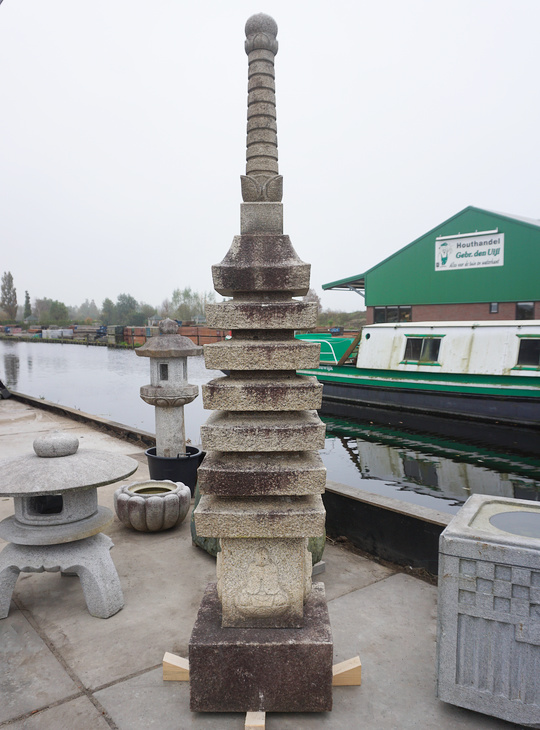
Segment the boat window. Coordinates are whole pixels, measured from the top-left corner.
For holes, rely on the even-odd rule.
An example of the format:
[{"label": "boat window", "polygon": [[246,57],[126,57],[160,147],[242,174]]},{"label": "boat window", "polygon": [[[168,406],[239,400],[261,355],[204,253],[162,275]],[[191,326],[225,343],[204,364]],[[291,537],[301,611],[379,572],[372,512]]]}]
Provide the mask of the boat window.
[{"label": "boat window", "polygon": [[433,337],[408,337],[406,341],[406,346],[405,350],[404,361],[408,362],[429,363],[436,363],[438,359],[441,338]]},{"label": "boat window", "polygon": [[525,320],[534,319],[534,302],[518,302],[516,305],[516,320]]},{"label": "boat window", "polygon": [[540,338],[537,339],[533,338],[524,338],[520,340],[520,343],[517,366],[534,367],[540,367]]}]

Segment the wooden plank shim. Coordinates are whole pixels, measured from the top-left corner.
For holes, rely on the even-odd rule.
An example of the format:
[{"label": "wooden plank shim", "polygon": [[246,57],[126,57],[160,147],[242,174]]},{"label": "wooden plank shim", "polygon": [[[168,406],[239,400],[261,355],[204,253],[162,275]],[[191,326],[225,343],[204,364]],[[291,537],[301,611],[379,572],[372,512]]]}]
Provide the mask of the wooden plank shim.
[{"label": "wooden plank shim", "polygon": [[337,664],[333,665],[333,677],[332,686],[357,686],[361,685],[361,662],[359,656],[357,656]]},{"label": "wooden plank shim", "polygon": [[357,347],[360,341],[361,337],[361,330],[356,336],[352,342],[349,347],[339,360],[337,364],[338,366],[342,366],[351,355],[356,347]]},{"label": "wooden plank shim", "polygon": [[256,711],[258,712],[247,712],[246,715],[244,730],[265,730],[265,712]]},{"label": "wooden plank shim", "polygon": [[165,651],[163,659],[163,680],[170,681],[189,681],[189,661],[186,659]]}]

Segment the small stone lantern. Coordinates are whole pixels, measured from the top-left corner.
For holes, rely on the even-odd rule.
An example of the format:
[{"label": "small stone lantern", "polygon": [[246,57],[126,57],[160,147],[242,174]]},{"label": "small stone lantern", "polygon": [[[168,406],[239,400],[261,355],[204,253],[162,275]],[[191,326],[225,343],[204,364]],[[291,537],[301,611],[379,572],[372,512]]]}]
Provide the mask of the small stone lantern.
[{"label": "small stone lantern", "polygon": [[179,461],[196,456],[197,467],[202,453],[196,447],[186,447],[184,415],[184,405],[193,401],[198,396],[198,386],[187,382],[187,358],[193,356],[202,354],[202,347],[196,345],[188,338],[178,334],[178,324],[169,318],[159,323],[160,335],[151,338],[141,347],[136,350],[136,355],[150,358],[150,370],[151,384],[140,387],[140,396],[147,403],[155,407],[156,447],[147,451],[150,473],[152,479],[170,479],[174,481],[182,481],[193,489],[194,485],[189,484],[182,473],[170,471],[182,466]]},{"label": "small stone lantern", "polygon": [[128,478],[137,468],[137,462],[130,457],[89,449],[78,450],[79,440],[69,433],[54,432],[37,438],[34,442],[34,453],[2,462],[2,481],[0,485],[0,496],[14,498],[15,514],[0,521],[0,536],[9,543],[0,553],[0,618],[7,617],[14,587],[20,572],[60,572],[64,575],[79,575],[87,606],[91,615],[101,618],[109,618],[123,607],[123,596],[117,572],[110,555],[112,539],[100,532],[112,523],[113,515],[110,509],[98,505],[96,488]]}]

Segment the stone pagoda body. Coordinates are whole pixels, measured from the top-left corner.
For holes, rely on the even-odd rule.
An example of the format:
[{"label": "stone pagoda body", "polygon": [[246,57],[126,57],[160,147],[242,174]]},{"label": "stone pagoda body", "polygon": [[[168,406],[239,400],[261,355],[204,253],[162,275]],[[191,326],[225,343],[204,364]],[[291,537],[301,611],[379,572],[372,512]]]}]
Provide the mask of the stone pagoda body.
[{"label": "stone pagoda body", "polygon": [[324,445],[325,429],[315,410],[321,405],[322,387],[314,378],[296,375],[297,369],[318,367],[319,344],[295,340],[295,329],[311,329],[316,325],[317,304],[296,299],[309,291],[310,266],[299,259],[288,236],[283,235],[282,178],[278,173],[274,62],[277,51],[277,25],[271,17],[259,13],[246,22],[246,47],[249,66],[246,176],[242,176],[241,232],[221,263],[212,267],[215,290],[230,300],[206,306],[207,325],[232,330],[231,340],[204,346],[206,368],[227,371],[228,375],[209,382],[202,390],[204,408],[215,411],[201,430],[202,446],[208,453],[199,470],[200,503],[194,514],[198,536],[219,538],[221,547],[217,561],[217,583],[208,586],[190,641],[191,710],[215,712],[280,711],[326,711],[331,709],[332,641],[323,584],[311,582],[311,555],[307,549],[308,538],[324,533],[325,513],[321,497],[325,484],[325,470],[318,452]]}]

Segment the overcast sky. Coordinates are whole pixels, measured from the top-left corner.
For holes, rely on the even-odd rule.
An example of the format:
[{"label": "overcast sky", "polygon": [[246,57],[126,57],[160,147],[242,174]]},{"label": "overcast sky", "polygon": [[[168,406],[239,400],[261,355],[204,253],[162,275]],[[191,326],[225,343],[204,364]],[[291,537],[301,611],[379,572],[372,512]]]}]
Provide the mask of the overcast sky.
[{"label": "overcast sky", "polygon": [[273,16],[279,25],[276,77],[280,172],[284,177],[285,230],[302,259],[312,264],[312,284],[325,306],[349,311],[364,307],[359,295],[320,291],[323,283],[363,272],[468,205],[540,219],[539,175],[540,167],[540,97],[538,93],[540,6],[539,0],[309,0],[252,2],[248,0],[4,0],[0,5],[0,272],[11,270],[20,304],[27,289],[32,299],[45,296],[72,305],[125,293],[157,306],[178,287],[212,290],[210,266],[222,259],[239,229],[240,177],[245,171],[247,60],[243,45],[245,19],[261,10]]}]

